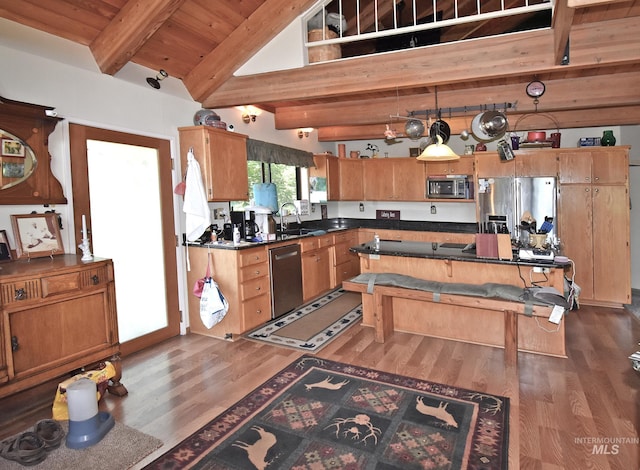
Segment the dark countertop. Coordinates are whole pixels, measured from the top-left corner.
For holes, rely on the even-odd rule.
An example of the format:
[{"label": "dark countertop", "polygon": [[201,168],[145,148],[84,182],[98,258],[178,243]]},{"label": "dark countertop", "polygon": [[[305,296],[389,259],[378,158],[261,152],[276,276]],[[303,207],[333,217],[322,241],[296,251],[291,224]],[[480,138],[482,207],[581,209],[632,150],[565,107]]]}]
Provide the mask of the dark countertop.
[{"label": "dark countertop", "polygon": [[503,260],[491,258],[480,258],[476,256],[475,244],[445,243],[386,240],[381,240],[379,250],[375,250],[373,241],[362,244],[351,248],[350,251],[363,254],[436,259],[444,259],[462,261],[486,263],[499,264],[517,264],[531,266],[539,266],[553,268],[564,268],[567,264],[554,263],[553,260],[533,259],[527,259],[523,260],[516,257],[512,260]]},{"label": "dark countertop", "polygon": [[[334,218],[308,221],[304,221],[299,227],[303,229],[317,231],[316,235],[324,232],[331,233],[343,230],[360,228],[369,229],[382,229],[416,231],[463,233],[476,233],[478,226],[474,223],[435,222],[391,220],[345,218]],[[203,244],[196,242],[188,242],[187,246],[239,250],[274,244],[280,244],[284,241],[288,241],[313,236],[313,233],[303,235],[287,235],[283,238],[279,236],[274,240],[251,242],[242,241],[239,245],[234,245],[232,241],[224,240]]]}]

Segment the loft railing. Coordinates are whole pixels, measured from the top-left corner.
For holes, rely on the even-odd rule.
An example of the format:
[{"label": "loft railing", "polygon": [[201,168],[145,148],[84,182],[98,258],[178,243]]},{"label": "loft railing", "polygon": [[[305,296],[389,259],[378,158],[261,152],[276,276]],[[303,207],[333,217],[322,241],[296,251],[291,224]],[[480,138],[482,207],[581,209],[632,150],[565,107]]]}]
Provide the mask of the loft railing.
[{"label": "loft railing", "polygon": [[[310,11],[303,19],[308,31],[314,30],[305,43],[306,48],[334,45],[345,45],[366,41],[379,41],[385,38],[403,35],[409,38],[404,48],[422,46],[419,33],[435,30],[435,35],[430,37],[431,42],[448,28],[458,28],[455,32],[445,37],[445,41],[460,40],[486,35],[498,34],[502,32],[496,20],[504,24],[509,18],[524,17],[540,12],[548,11],[549,20],[553,10],[553,4],[547,0],[326,0]],[[509,28],[518,22],[510,21]],[[526,29],[536,29],[534,24]]]}]

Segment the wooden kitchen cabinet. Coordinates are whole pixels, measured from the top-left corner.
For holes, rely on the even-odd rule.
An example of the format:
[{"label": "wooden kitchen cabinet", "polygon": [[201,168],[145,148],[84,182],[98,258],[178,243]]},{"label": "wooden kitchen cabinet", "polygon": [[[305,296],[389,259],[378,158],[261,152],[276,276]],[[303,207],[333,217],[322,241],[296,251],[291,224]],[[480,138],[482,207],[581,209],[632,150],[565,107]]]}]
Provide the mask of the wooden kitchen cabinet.
[{"label": "wooden kitchen cabinet", "polygon": [[331,289],[332,285],[332,261],[331,254],[333,243],[333,239],[331,235],[324,236],[304,238],[299,241],[301,256],[303,288],[303,301],[306,302],[315,298]]},{"label": "wooden kitchen cabinet", "polygon": [[558,151],[555,149],[525,149],[515,151],[515,159],[507,161],[501,160],[497,152],[479,152],[475,154],[475,163],[478,178],[495,177],[535,177],[539,176],[558,177]]},{"label": "wooden kitchen cabinet", "polygon": [[425,164],[413,158],[387,158],[383,159],[363,160],[364,200],[385,201],[425,201],[426,184],[425,171]]},{"label": "wooden kitchen cabinet", "polygon": [[331,288],[335,288],[341,286],[343,281],[354,277],[358,275],[360,270],[360,264],[358,254],[350,252],[350,248],[358,244],[358,237],[357,230],[348,230],[348,231],[337,233],[333,235],[333,255],[332,259],[333,263]]},{"label": "wooden kitchen cabinet", "polygon": [[559,231],[563,254],[575,262],[575,281],[581,289],[579,300],[587,304],[620,307],[631,302],[630,219],[628,180],[628,146],[564,151],[560,154]]},{"label": "wooden kitchen cabinet", "polygon": [[315,166],[310,168],[309,169],[309,178],[322,178],[326,179],[327,192],[326,196],[327,200],[331,200],[335,201],[340,199],[340,171],[338,158],[331,155],[322,154],[313,156]]},{"label": "wooden kitchen cabinet", "polygon": [[429,176],[456,175],[473,175],[475,165],[473,156],[461,156],[459,160],[446,161],[442,162],[426,162],[426,175]]},{"label": "wooden kitchen cabinet", "polygon": [[344,201],[351,200],[363,200],[364,196],[363,173],[363,160],[357,159],[339,159],[339,188],[340,200]]},{"label": "wooden kitchen cabinet", "polygon": [[[190,332],[219,338],[233,340],[245,332],[271,320],[271,303],[268,252],[265,246],[241,250],[223,249],[210,250],[212,275],[229,304],[229,309],[224,318],[210,329],[205,327],[200,317],[200,299],[190,292],[188,300]],[[191,270],[187,274],[187,284],[190,290],[197,280],[206,274],[208,250],[203,248],[189,248]]]},{"label": "wooden kitchen cabinet", "polygon": [[0,272],[0,300],[2,312],[0,329],[0,398],[57,378],[83,367],[93,365],[105,360],[112,361],[116,369],[116,376],[111,380],[109,392],[121,396],[128,392],[120,382],[121,372],[113,265],[111,260],[94,258],[91,262],[83,262],[78,255],[60,255],[54,257],[11,262],[2,265]]},{"label": "wooden kitchen cabinet", "polygon": [[196,159],[200,166],[208,201],[248,200],[248,175],[247,164],[246,135],[206,126],[192,126],[179,128],[180,151],[182,170],[186,175],[187,165],[187,152],[192,148]]}]

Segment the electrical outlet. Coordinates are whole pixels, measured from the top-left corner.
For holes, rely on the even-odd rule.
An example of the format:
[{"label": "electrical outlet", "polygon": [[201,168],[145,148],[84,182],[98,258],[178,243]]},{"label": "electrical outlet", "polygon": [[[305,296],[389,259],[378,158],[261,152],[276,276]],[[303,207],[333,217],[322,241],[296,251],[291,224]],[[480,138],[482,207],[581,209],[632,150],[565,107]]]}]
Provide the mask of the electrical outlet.
[{"label": "electrical outlet", "polygon": [[547,274],[550,273],[550,268],[540,267],[534,267],[533,270],[534,273],[543,273]]},{"label": "electrical outlet", "polygon": [[365,204],[361,203],[359,205],[359,210],[360,212],[364,212],[365,208],[364,209],[364,205]]},{"label": "electrical outlet", "polygon": [[430,210],[431,214],[435,214],[437,213],[437,209],[435,205],[431,205]]}]

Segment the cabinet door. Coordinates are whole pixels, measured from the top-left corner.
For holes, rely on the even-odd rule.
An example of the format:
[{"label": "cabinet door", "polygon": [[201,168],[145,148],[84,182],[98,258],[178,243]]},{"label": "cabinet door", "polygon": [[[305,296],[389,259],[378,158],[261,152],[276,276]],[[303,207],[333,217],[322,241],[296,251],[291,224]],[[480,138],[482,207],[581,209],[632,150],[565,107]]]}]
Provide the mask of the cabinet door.
[{"label": "cabinet door", "polygon": [[414,158],[403,159],[389,159],[392,165],[393,171],[393,192],[395,200],[406,201],[426,201],[426,166],[423,162],[419,161]]},{"label": "cabinet door", "polygon": [[303,298],[305,302],[314,298],[325,292],[331,288],[331,259],[328,247],[301,254],[302,256]]},{"label": "cabinet door", "polygon": [[583,184],[592,182],[592,160],[590,152],[580,151],[564,151],[559,153],[559,179],[561,184]]},{"label": "cabinet door", "polygon": [[356,159],[339,159],[339,166],[340,200],[361,200],[364,198],[363,175],[363,171],[362,160]]},{"label": "cabinet door", "polygon": [[8,373],[7,360],[5,351],[4,340],[5,342],[4,327],[3,321],[0,317],[0,384],[8,381]]},{"label": "cabinet door", "polygon": [[115,299],[109,299],[106,290],[95,292],[90,295],[8,313],[9,336],[12,340],[12,354],[13,372],[16,378],[24,377],[55,367],[71,360],[83,357],[104,349],[111,345],[113,334],[109,317],[109,306],[115,304]]},{"label": "cabinet door", "polygon": [[625,186],[603,185],[592,185],[593,214],[593,236],[594,298],[599,301],[613,302],[625,304],[631,303],[631,292],[630,279],[631,273],[630,258],[629,209],[629,196]]},{"label": "cabinet door", "polygon": [[531,152],[527,152],[522,154],[519,154],[515,160],[515,166],[516,176],[525,177],[536,177],[540,176],[551,177],[556,177],[558,174],[558,157],[556,152],[552,151],[545,151]]},{"label": "cabinet door", "polygon": [[363,172],[364,196],[364,200],[383,201],[394,200],[394,190],[393,167],[389,159],[371,159],[362,162]]},{"label": "cabinet door", "polygon": [[479,152],[474,155],[475,161],[475,166],[478,178],[493,177],[511,177],[515,176],[515,159],[507,161],[501,160],[497,152]]},{"label": "cabinet door", "polygon": [[583,184],[570,184],[560,186],[559,211],[558,215],[559,225],[559,236],[561,240],[561,253],[574,261],[576,272],[575,281],[581,288],[580,298],[586,300],[594,299],[594,273],[593,254],[594,250],[593,235],[592,186]]},{"label": "cabinet door", "polygon": [[593,183],[600,184],[626,184],[628,177],[628,151],[626,148],[616,149],[609,149],[603,148],[593,152],[592,161],[592,173]]},{"label": "cabinet door", "polygon": [[190,148],[193,148],[195,158],[200,165],[208,200],[213,201],[246,200],[248,196],[248,175],[247,164],[246,135],[230,132],[205,126],[192,126],[179,129],[182,169],[185,174],[187,167],[187,154]]}]

